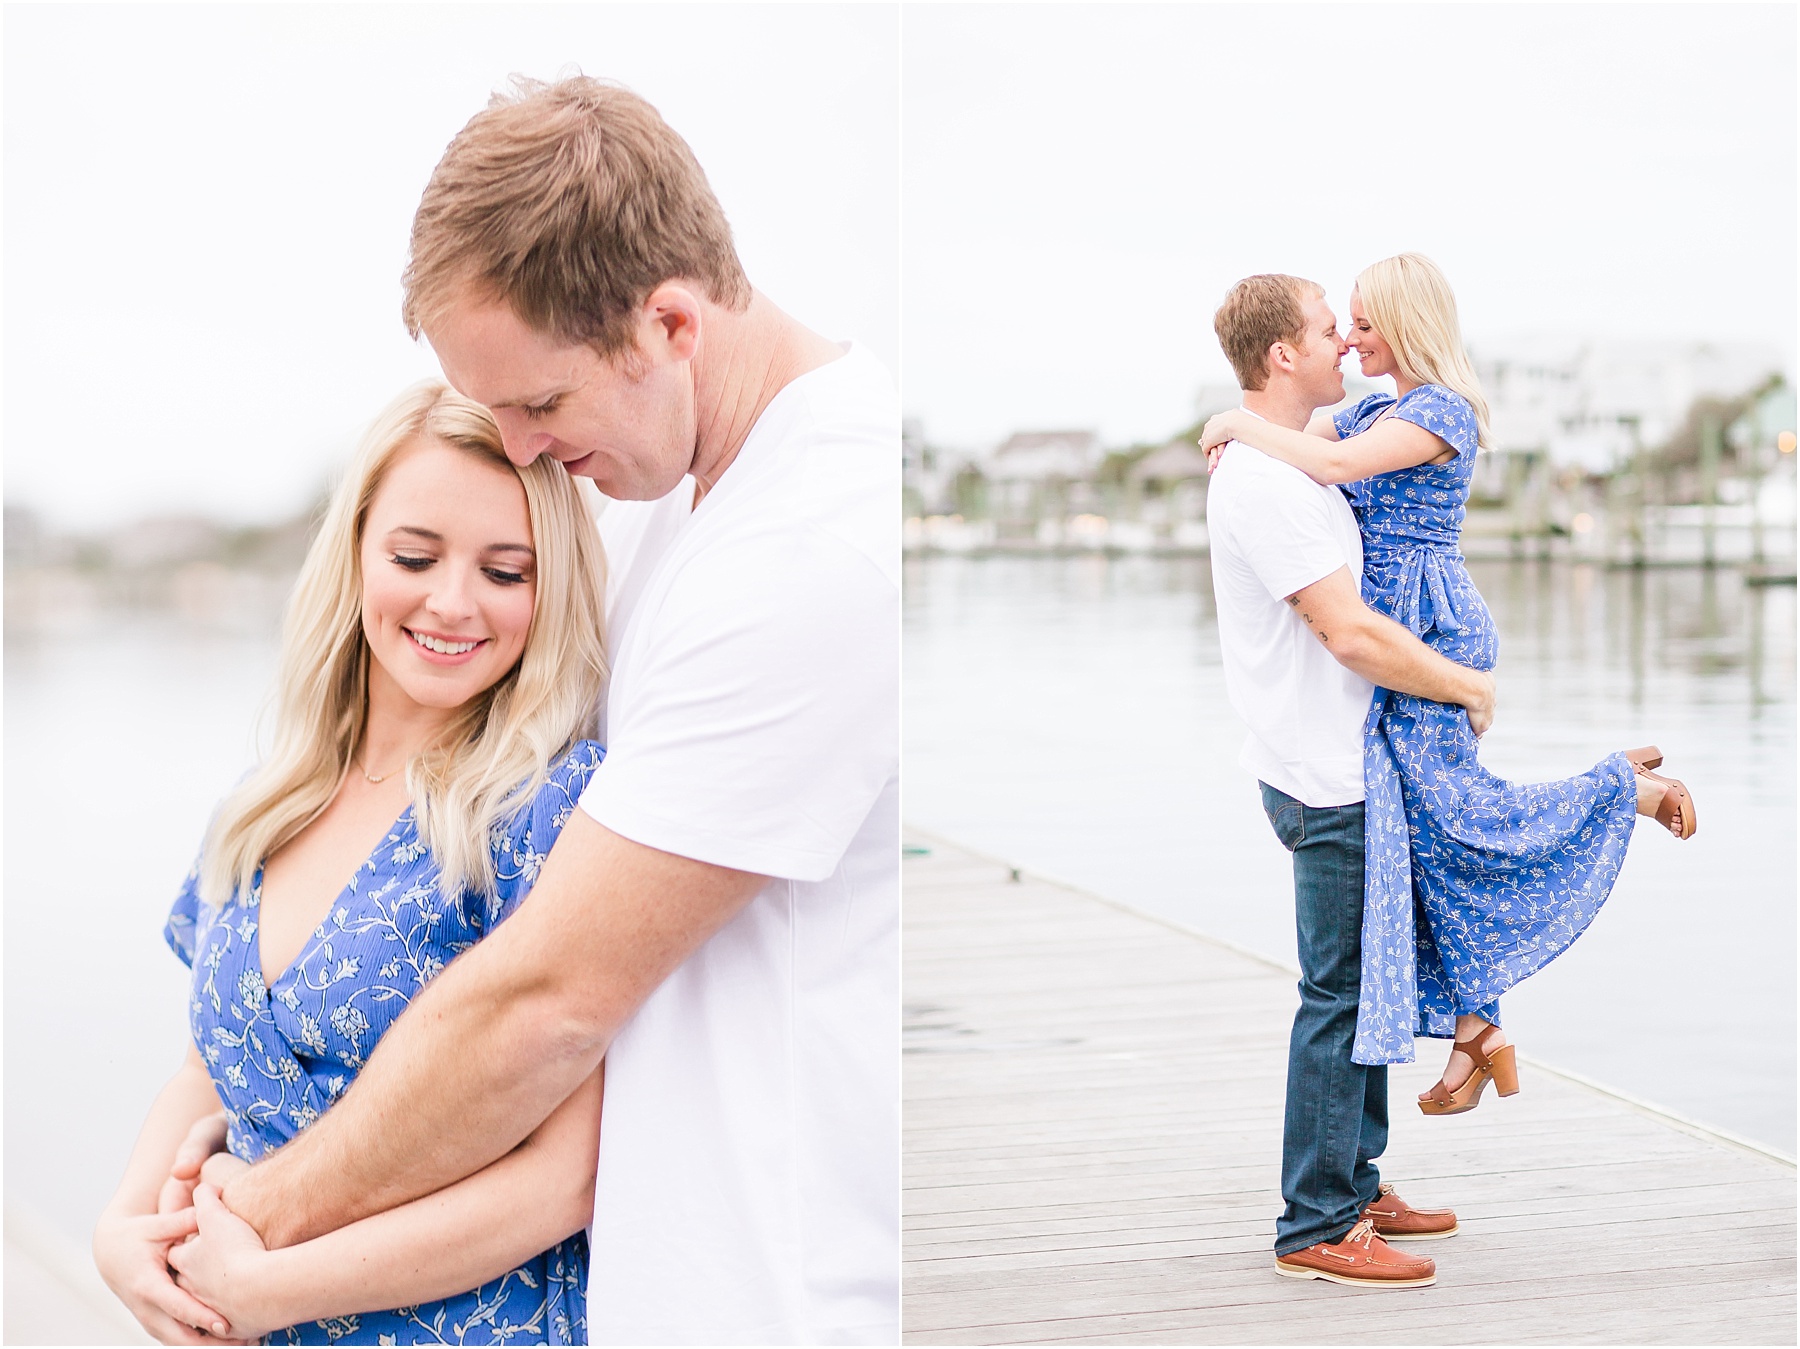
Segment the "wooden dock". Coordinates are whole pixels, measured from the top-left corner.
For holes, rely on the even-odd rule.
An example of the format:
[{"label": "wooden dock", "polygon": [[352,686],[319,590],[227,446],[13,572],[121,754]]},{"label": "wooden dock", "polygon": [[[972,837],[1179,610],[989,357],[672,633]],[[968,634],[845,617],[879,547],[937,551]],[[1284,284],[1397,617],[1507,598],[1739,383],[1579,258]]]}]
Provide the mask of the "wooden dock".
[{"label": "wooden dock", "polygon": [[930,850],[905,861],[904,1342],[911,1344],[1093,1343],[1280,1344],[1404,1343],[1795,1344],[1795,1172],[1792,1163],[1523,1061],[1521,1094],[1454,1118],[1426,1119],[1409,1104],[1442,1068],[1438,1053],[1390,1072],[1392,1135],[1382,1174],[1415,1204],[1455,1206],[1464,1228],[1457,1238],[1408,1246],[1439,1261],[1436,1287],[1382,1292],[1280,1278],[1272,1270],[1287,1033],[1297,1001],[1294,973],[1195,934],[929,839],[912,838]]}]

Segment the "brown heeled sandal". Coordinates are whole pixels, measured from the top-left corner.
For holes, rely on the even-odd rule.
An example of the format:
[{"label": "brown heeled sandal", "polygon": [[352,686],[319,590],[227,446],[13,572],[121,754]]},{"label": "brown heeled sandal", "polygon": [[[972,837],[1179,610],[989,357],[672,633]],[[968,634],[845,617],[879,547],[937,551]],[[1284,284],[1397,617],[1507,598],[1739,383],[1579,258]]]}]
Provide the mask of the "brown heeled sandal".
[{"label": "brown heeled sandal", "polygon": [[[1681,781],[1649,771],[1663,764],[1663,756],[1656,746],[1649,746],[1624,752],[1637,774],[1664,785],[1666,789],[1654,815],[1655,820],[1679,839],[1684,840],[1693,836],[1698,827],[1692,795]],[[1678,813],[1680,817],[1680,827],[1675,826]]]},{"label": "brown heeled sandal", "polygon": [[1499,1028],[1489,1026],[1469,1041],[1455,1041],[1452,1053],[1459,1051],[1469,1056],[1474,1064],[1467,1079],[1453,1091],[1446,1087],[1442,1077],[1418,1102],[1422,1112],[1428,1115],[1453,1115],[1475,1108],[1488,1081],[1493,1080],[1500,1096],[1512,1096],[1519,1090],[1514,1047],[1510,1042],[1499,1047],[1490,1056],[1481,1046],[1489,1034]]}]

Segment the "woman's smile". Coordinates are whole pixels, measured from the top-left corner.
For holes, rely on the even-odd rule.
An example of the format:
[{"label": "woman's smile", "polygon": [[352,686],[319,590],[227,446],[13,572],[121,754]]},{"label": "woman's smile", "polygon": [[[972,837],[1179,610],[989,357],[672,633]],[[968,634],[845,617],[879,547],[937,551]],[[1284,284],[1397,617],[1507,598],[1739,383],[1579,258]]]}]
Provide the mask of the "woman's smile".
[{"label": "woman's smile", "polygon": [[1353,288],[1350,299],[1351,328],[1346,339],[1347,345],[1357,353],[1361,375],[1368,378],[1399,373],[1393,358],[1391,346],[1371,325],[1365,312],[1359,290]]},{"label": "woman's smile", "polygon": [[438,664],[459,664],[488,642],[486,638],[461,638],[442,636],[403,626],[402,629],[418,647],[420,655]]},{"label": "woman's smile", "polygon": [[399,453],[370,504],[361,551],[363,625],[371,656],[371,697],[378,701],[394,694],[406,705],[448,713],[498,683],[520,658],[532,620],[535,598],[535,554],[524,488],[511,468],[438,443],[424,440]]}]

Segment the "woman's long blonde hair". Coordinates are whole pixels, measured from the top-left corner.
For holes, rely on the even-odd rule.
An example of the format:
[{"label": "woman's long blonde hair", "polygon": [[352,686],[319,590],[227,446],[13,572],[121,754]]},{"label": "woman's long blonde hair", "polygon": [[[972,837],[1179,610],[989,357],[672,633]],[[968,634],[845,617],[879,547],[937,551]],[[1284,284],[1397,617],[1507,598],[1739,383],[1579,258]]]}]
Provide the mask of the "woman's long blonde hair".
[{"label": "woman's long blonde hair", "polygon": [[607,672],[603,643],[604,560],[597,528],[574,478],[546,456],[521,469],[507,461],[497,426],[487,409],[430,380],[404,392],[376,419],[330,502],[285,612],[276,696],[273,750],[222,805],[206,835],[200,894],[219,904],[236,888],[248,892],[259,865],[324,812],[345,778],[365,726],[369,653],[362,626],[360,547],[370,504],[396,456],[419,441],[435,442],[509,468],[524,486],[535,551],[535,605],[520,660],[497,684],[462,706],[440,738],[406,766],[406,781],[415,809],[419,838],[436,856],[442,894],[454,898],[466,888],[491,894],[495,883],[488,839],[544,782],[548,763],[576,737],[592,733]]},{"label": "woman's long blonde hair", "polygon": [[1370,324],[1388,343],[1402,372],[1411,380],[1442,385],[1463,396],[1471,405],[1477,418],[1480,446],[1490,446],[1488,405],[1463,343],[1453,292],[1439,267],[1423,254],[1408,252],[1378,262],[1361,271],[1355,283]]}]

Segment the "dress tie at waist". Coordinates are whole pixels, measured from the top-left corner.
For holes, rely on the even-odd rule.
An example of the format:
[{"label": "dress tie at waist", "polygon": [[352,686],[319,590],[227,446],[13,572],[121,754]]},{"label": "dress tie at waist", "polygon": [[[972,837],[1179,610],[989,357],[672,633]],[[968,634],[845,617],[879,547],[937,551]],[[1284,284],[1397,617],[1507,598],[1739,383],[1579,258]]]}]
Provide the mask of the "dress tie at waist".
[{"label": "dress tie at waist", "polygon": [[1390,582],[1382,588],[1394,605],[1389,614],[1419,637],[1432,628],[1444,633],[1461,633],[1464,627],[1453,606],[1449,566],[1460,559],[1446,557],[1445,551],[1431,544],[1409,541],[1406,546],[1372,549],[1365,555],[1365,565],[1379,566]]}]

